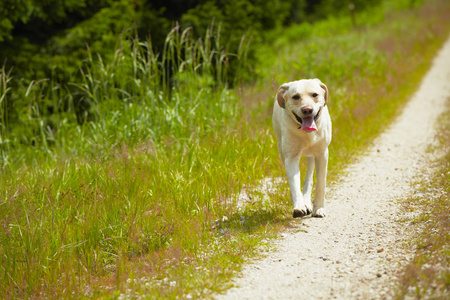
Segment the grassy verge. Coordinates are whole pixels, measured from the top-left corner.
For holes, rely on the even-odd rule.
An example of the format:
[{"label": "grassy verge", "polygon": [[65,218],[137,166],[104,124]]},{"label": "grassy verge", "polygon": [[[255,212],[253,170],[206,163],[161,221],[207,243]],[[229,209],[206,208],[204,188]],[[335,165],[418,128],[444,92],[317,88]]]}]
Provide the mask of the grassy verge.
[{"label": "grassy verge", "polygon": [[412,222],[415,228],[409,247],[415,250],[415,256],[406,267],[399,272],[399,278],[397,294],[398,299],[410,298],[427,299],[448,299],[450,295],[450,221],[448,213],[450,206],[450,100],[449,98],[447,112],[440,117],[440,127],[438,131],[439,145],[436,150],[440,157],[435,161],[433,174],[425,176],[418,184],[420,186],[415,194],[404,201],[404,206],[407,211],[417,213]]},{"label": "grassy verge", "polygon": [[[8,87],[6,75],[2,79],[2,95],[31,97],[24,130],[34,130],[34,146],[27,148],[19,133],[6,140],[2,139],[3,159],[9,159],[14,151],[25,157],[41,156],[33,163],[5,172],[0,180],[0,261],[0,292],[8,298],[44,297],[137,297],[144,294],[151,298],[206,297],[225,288],[230,277],[263,241],[291,222],[288,195],[285,184],[267,201],[259,201],[261,194],[252,190],[263,177],[283,176],[270,123],[272,99],[279,84],[294,78],[319,77],[328,85],[332,98],[330,102],[335,137],[330,154],[330,176],[336,176],[343,166],[392,120],[412,93],[447,35],[448,3],[434,0],[423,7],[387,14],[382,10],[372,12],[379,15],[379,22],[360,22],[356,31],[346,17],[325,21],[310,29],[328,33],[284,41],[282,36],[274,48],[261,46],[261,64],[256,70],[265,80],[256,94],[244,93],[243,106],[254,108],[239,122],[241,108],[236,102],[237,96],[208,71],[208,62],[223,62],[220,47],[204,57],[218,58],[213,61],[206,59],[189,73],[181,72],[175,82],[166,82],[166,90],[143,85],[153,76],[147,60],[139,61],[138,50],[123,56],[119,50],[111,62],[93,61],[84,72],[85,82],[72,84],[74,91],[64,95],[62,88],[39,90],[36,84],[16,93]],[[75,114],[53,121],[51,116],[39,115],[40,110],[32,105],[35,98],[48,97],[50,103],[64,97],[70,100],[74,95],[81,96],[92,107],[89,124],[55,131],[62,135],[52,139],[54,124],[64,127]],[[237,194],[246,188],[253,201],[241,209],[236,208]],[[295,38],[308,25],[289,28]],[[118,49],[141,49],[146,56],[152,56],[142,48],[124,47]],[[122,65],[130,56],[138,59]],[[47,157],[39,153],[51,151]]]},{"label": "grassy verge", "polygon": [[[209,140],[161,153],[146,144],[141,148],[129,149],[125,146],[116,150],[114,156],[108,159],[76,159],[57,164],[52,163],[17,173],[17,177],[1,182],[8,187],[1,193],[5,200],[1,203],[2,235],[2,266],[5,271],[2,286],[9,296],[31,295],[69,297],[73,294],[90,296],[113,292],[130,292],[129,278],[147,278],[152,284],[136,287],[138,291],[166,297],[174,297],[192,289],[199,292],[200,297],[216,288],[221,277],[235,268],[234,261],[241,262],[243,255],[255,246],[256,241],[264,237],[262,233],[266,224],[279,222],[284,219],[282,206],[265,207],[261,202],[238,213],[232,194],[239,192],[243,184],[251,186],[261,170],[273,168],[276,160],[268,161],[264,153],[274,147],[274,143],[263,144],[270,132],[255,133],[243,127],[238,134],[232,133],[225,139],[218,135]],[[243,161],[241,157],[252,157]]]}]

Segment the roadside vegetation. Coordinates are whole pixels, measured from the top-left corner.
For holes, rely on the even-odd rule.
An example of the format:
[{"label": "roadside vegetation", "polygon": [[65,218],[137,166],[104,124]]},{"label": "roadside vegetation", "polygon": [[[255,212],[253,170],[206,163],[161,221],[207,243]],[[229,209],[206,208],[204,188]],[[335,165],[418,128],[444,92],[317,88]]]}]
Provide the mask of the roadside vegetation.
[{"label": "roadside vegetation", "polygon": [[404,299],[410,297],[418,299],[448,299],[450,295],[450,227],[449,211],[450,201],[450,98],[446,113],[442,114],[438,131],[439,144],[432,149],[439,157],[433,164],[433,172],[422,177],[421,181],[417,183],[418,187],[415,193],[403,202],[405,211],[414,213],[415,216],[412,221],[412,225],[415,229],[407,246],[414,251],[414,256],[410,263],[399,273],[399,278],[397,294],[397,299]]},{"label": "roadside vegetation", "polygon": [[[275,28],[260,35],[258,47],[252,47],[252,35],[241,35],[232,53],[221,41],[226,41],[219,22],[210,23],[204,32],[194,33],[192,29],[175,26],[165,38],[159,51],[154,50],[150,39],[139,39],[130,31],[125,32],[116,40],[113,54],[103,54],[87,48],[78,73],[67,81],[53,77],[32,79],[15,77],[15,70],[5,64],[1,71],[0,92],[1,141],[0,214],[0,293],[7,298],[138,297],[143,294],[150,298],[198,298],[225,289],[230,278],[246,258],[254,255],[257,247],[291,222],[287,187],[283,184],[269,199],[262,199],[257,188],[263,178],[283,176],[271,127],[271,111],[276,90],[283,82],[309,77],[318,77],[329,87],[334,136],[330,152],[330,178],[336,178],[344,163],[349,161],[386,127],[415,89],[450,30],[450,4],[445,1],[429,1],[422,3],[387,1],[352,16],[346,13],[319,18],[315,23],[304,23]],[[245,206],[237,206],[238,194],[244,191],[249,195]]]}]

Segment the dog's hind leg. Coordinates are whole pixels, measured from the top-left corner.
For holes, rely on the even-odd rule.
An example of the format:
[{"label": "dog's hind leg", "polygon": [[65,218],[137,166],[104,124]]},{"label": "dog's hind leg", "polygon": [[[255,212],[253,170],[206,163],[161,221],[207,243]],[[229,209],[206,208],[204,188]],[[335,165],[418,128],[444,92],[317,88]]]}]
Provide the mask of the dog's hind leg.
[{"label": "dog's hind leg", "polygon": [[317,180],[316,191],[314,200],[313,205],[313,210],[312,217],[325,217],[326,215],[324,204],[325,197],[326,181],[327,172],[328,154],[328,150],[327,148],[323,155],[315,157],[316,167],[316,176]]},{"label": "dog's hind leg", "polygon": [[305,179],[303,185],[303,198],[307,209],[307,213],[310,214],[312,211],[311,196],[313,183],[313,179],[315,163],[315,158],[313,157],[306,157],[307,163],[307,167]]}]

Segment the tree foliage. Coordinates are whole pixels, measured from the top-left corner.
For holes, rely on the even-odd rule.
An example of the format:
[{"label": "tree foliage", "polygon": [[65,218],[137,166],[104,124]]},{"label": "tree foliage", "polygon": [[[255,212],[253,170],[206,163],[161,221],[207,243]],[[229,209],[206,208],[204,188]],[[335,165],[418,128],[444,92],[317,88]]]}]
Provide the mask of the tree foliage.
[{"label": "tree foliage", "polygon": [[[292,23],[309,22],[348,10],[349,1],[326,0],[173,0],[19,0],[0,0],[0,59],[9,66],[15,66],[15,76],[35,79],[54,76],[58,73],[72,74],[76,72],[87,54],[87,44],[95,52],[105,55],[111,54],[123,31],[132,28],[132,35],[137,34],[142,40],[150,37],[156,53],[162,49],[167,34],[177,21],[183,28],[192,27],[195,34],[199,37],[203,36],[213,21],[221,26],[222,38],[230,52],[236,52],[243,35],[250,36],[256,44],[262,40],[266,31],[274,28]],[[358,8],[377,3],[381,0],[350,0]]]}]

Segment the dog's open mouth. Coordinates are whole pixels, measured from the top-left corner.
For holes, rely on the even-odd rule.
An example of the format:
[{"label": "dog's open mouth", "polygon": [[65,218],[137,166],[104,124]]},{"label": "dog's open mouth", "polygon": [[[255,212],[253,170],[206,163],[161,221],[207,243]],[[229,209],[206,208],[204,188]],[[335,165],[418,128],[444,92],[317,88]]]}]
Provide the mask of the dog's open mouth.
[{"label": "dog's open mouth", "polygon": [[319,112],[313,117],[307,117],[301,118],[296,114],[293,111],[293,113],[297,120],[301,125],[302,126],[298,128],[302,130],[302,131],[309,132],[317,131],[316,120],[318,119],[321,109],[319,109]]},{"label": "dog's open mouth", "polygon": [[317,127],[315,122],[314,117],[305,117],[302,119],[302,123],[301,130],[304,131],[308,132],[317,131]]}]

